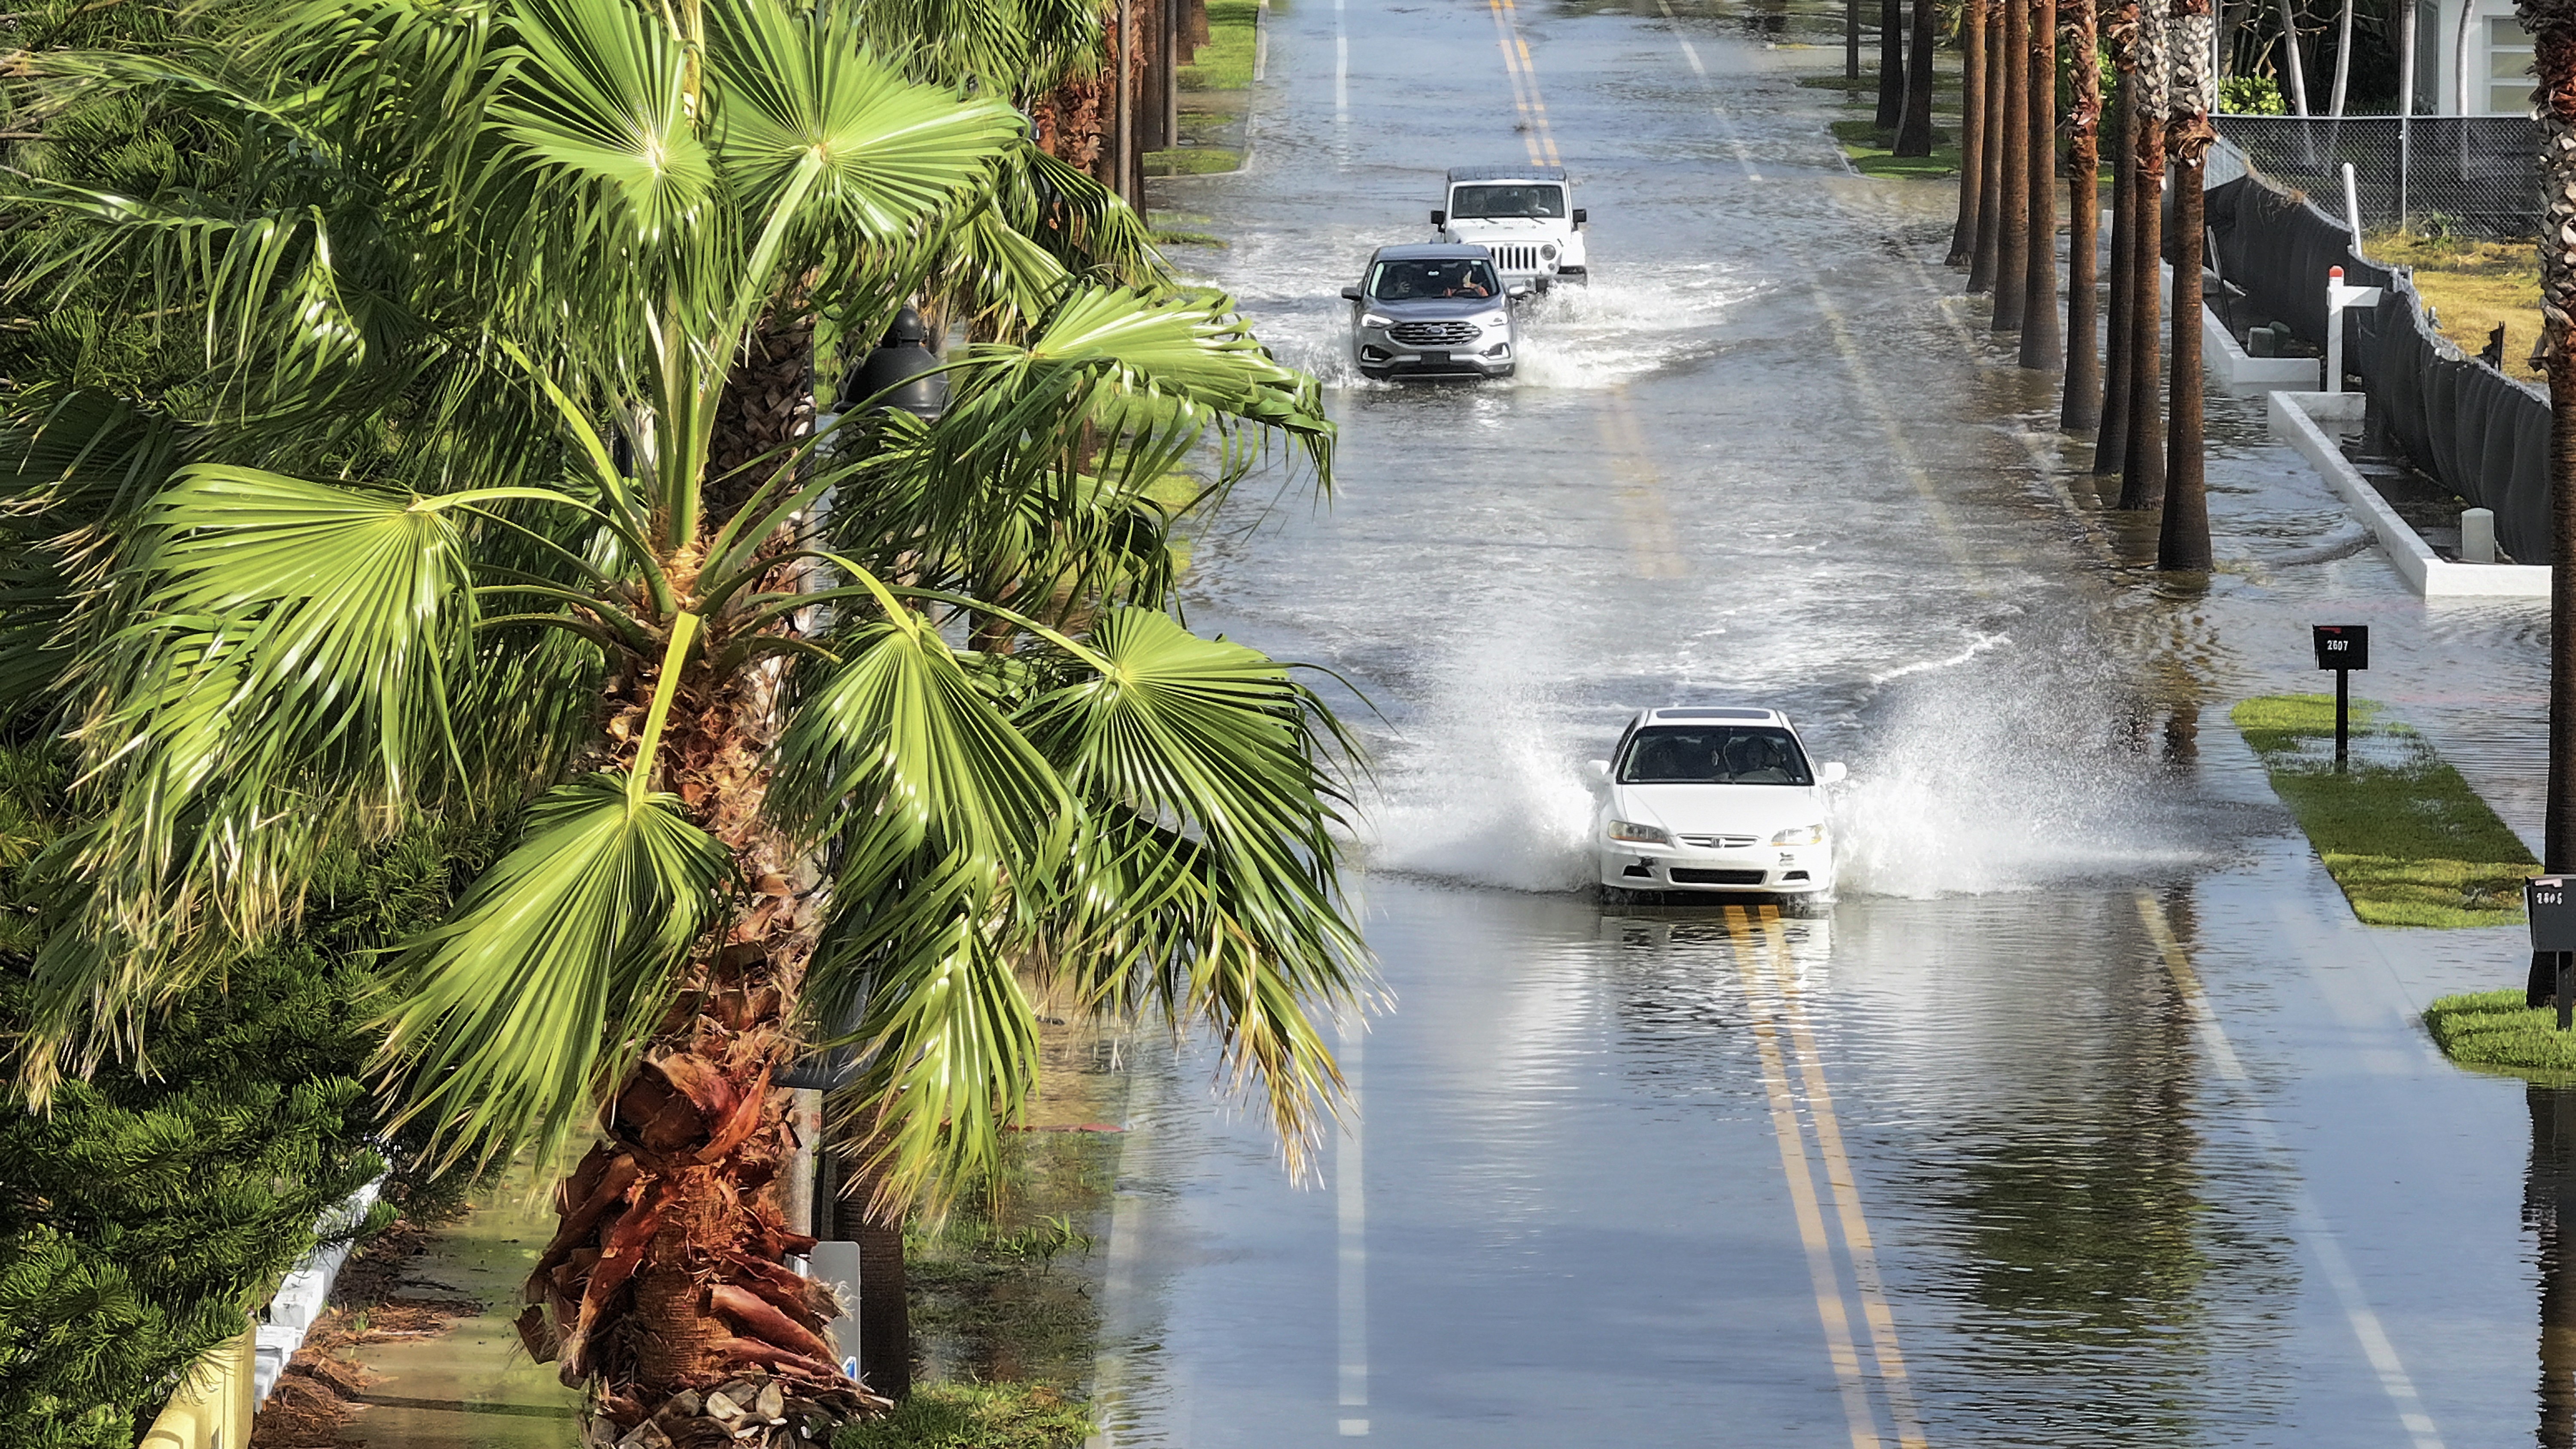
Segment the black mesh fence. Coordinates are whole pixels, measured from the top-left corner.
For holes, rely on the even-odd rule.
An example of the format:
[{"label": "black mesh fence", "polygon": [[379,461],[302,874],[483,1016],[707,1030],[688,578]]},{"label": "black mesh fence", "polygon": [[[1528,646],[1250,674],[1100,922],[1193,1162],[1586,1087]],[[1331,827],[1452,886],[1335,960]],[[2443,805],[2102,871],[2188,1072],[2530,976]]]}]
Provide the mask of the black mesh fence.
[{"label": "black mesh fence", "polygon": [[2220,115],[2211,118],[2218,133],[2242,152],[2253,169],[2286,189],[2312,195],[2332,215],[2343,211],[2342,165],[2352,164],[2364,228],[2396,228],[2404,218],[2412,229],[2497,239],[2533,236],[2539,204],[2538,126],[2529,116],[2415,117],[2404,123],[2396,116],[2330,118]]},{"label": "black mesh fence", "polygon": [[2342,266],[2347,284],[2385,288],[2377,307],[2344,312],[2346,369],[2362,378],[2373,408],[2408,459],[2457,495],[2495,512],[2499,544],[2517,563],[2549,563],[2548,454],[2551,416],[2546,395],[2463,353],[2433,331],[2407,275],[2356,257],[2346,226],[2310,202],[2249,176],[2209,189],[2207,215],[2220,274],[2256,307],[2313,345],[2324,346],[2328,318],[2323,297],[2329,267]]}]

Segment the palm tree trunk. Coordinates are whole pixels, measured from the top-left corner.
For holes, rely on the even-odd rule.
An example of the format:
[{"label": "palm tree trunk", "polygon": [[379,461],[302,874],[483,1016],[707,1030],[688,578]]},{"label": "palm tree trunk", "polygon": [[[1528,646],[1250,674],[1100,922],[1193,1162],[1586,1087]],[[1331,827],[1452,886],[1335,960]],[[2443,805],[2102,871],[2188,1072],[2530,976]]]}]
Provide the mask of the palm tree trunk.
[{"label": "palm tree trunk", "polygon": [[[1985,0],[1965,0],[1960,32],[1962,51],[1961,171],[1957,214],[1947,264],[1952,267],[1972,266],[1976,249],[1979,207],[1983,181],[1985,33],[1988,7]],[[1969,290],[1976,290],[1972,276]]]},{"label": "palm tree trunk", "polygon": [[2099,478],[2123,471],[2131,405],[2136,229],[2133,174],[2136,143],[2135,80],[2128,67],[2135,62],[2126,36],[2135,30],[2136,0],[2110,10],[2115,61],[2122,64],[2116,87],[2112,182],[2113,214],[2105,357],[2107,373],[2091,472]]},{"label": "palm tree trunk", "polygon": [[2169,38],[2172,72],[2168,142],[2174,161],[2175,243],[2171,394],[2167,442],[2167,476],[2157,563],[2161,570],[2206,573],[2214,563],[2207,515],[2201,350],[2204,229],[2203,167],[2206,150],[2216,140],[2208,119],[2216,88],[2210,70],[2211,0],[2178,0]]},{"label": "palm tree trunk", "polygon": [[1907,63],[1908,82],[1902,120],[1891,152],[1902,157],[1928,157],[1933,151],[1932,96],[1934,78],[1935,16],[1936,0],[1913,0],[1910,54]]},{"label": "palm tree trunk", "polygon": [[2097,335],[2096,256],[2098,248],[2098,145],[2102,105],[2093,0],[2065,0],[2060,9],[2066,49],[2073,62],[2073,95],[2070,113],[2069,246],[2065,372],[2060,425],[2068,431],[2090,431],[2100,422],[2101,374]]},{"label": "palm tree trunk", "polygon": [[1984,74],[1981,131],[1979,204],[1976,241],[1967,289],[1971,293],[1992,293],[2000,267],[2003,197],[2006,72],[2002,13],[2011,0],[1995,0],[1988,6],[1983,46]]},{"label": "palm tree trunk", "polygon": [[1857,81],[1861,75],[1861,18],[1862,0],[1845,0],[1845,24],[1846,80]]},{"label": "palm tree trunk", "polygon": [[1875,124],[1882,130],[1895,128],[1901,121],[1906,94],[1905,55],[1905,15],[1902,0],[1880,0],[1880,59],[1879,84]]},{"label": "palm tree trunk", "polygon": [[2544,209],[2541,228],[2542,349],[2553,408],[2550,451],[2552,600],[2550,722],[2550,755],[2545,812],[2544,864],[2551,873],[2576,868],[2576,0],[2516,0],[2520,24],[2534,36]]},{"label": "palm tree trunk", "polygon": [[1999,0],[2004,13],[2004,89],[2002,167],[2001,226],[1991,330],[1996,334],[2020,332],[2028,295],[2027,278],[2030,238],[2029,0]]},{"label": "palm tree trunk", "polygon": [[2057,294],[2055,185],[2055,132],[2056,54],[2054,0],[2023,0],[2029,7],[2028,32],[2029,226],[2025,279],[2025,301],[2019,365],[2032,370],[2053,370],[2063,365],[2063,340]]},{"label": "palm tree trunk", "polygon": [[2135,29],[2135,83],[2136,141],[2132,159],[2134,239],[2131,281],[2129,420],[2123,443],[2123,485],[2117,506],[2128,511],[2161,507],[2165,487],[2161,390],[2161,300],[2160,281],[2164,140],[2168,74],[2165,47],[2163,0],[2142,0]]}]

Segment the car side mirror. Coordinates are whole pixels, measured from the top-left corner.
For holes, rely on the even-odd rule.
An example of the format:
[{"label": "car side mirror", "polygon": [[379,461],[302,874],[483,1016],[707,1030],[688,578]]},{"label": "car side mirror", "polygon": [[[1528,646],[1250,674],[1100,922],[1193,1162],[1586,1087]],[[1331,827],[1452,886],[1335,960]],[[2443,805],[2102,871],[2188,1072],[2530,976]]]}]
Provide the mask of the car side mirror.
[{"label": "car side mirror", "polygon": [[1345,286],[1341,291],[1340,295],[1346,300],[1357,302],[1363,300],[1362,291],[1356,286]]},{"label": "car side mirror", "polygon": [[1588,221],[1588,208],[1577,207],[1572,210],[1572,221],[1574,225],[1579,226],[1585,225]]},{"label": "car side mirror", "polygon": [[1447,213],[1441,209],[1432,209],[1429,214],[1431,223],[1435,228],[1446,227]]},{"label": "car side mirror", "polygon": [[1823,763],[1819,768],[1817,777],[1820,784],[1829,785],[1839,783],[1846,779],[1848,773],[1846,765],[1841,761]]},{"label": "car side mirror", "polygon": [[1582,771],[1588,783],[1596,786],[1608,784],[1610,776],[1610,766],[1607,760],[1594,760],[1586,763]]},{"label": "car side mirror", "polygon": [[1533,293],[1530,285],[1524,284],[1513,284],[1507,287],[1507,296],[1513,300],[1525,299]]}]

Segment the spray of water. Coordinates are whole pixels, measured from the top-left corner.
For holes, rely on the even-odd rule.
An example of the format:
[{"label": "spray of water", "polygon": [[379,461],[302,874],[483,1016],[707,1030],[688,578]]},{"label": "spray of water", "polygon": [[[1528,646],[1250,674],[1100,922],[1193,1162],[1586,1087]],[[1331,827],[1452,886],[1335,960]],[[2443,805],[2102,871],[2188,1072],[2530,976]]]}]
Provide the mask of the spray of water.
[{"label": "spray of water", "polygon": [[[2080,881],[2152,878],[2209,861],[2231,829],[2203,816],[2210,807],[2184,804],[2151,750],[2141,751],[2127,721],[2134,708],[2113,685],[2063,676],[2033,682],[2030,659],[2001,634],[1980,635],[1956,654],[1885,672],[1868,684],[1857,711],[1840,719],[1802,718],[1802,729],[1820,758],[1848,758],[1853,777],[1833,793],[1841,893],[1913,897],[2020,892]],[[1591,834],[1595,798],[1580,763],[1605,753],[1627,706],[1690,699],[1749,699],[1740,692],[1675,684],[1662,696],[1615,705],[1584,701],[1541,655],[1526,651],[1450,673],[1460,686],[1440,693],[1454,703],[1415,715],[1381,751],[1382,794],[1369,813],[1362,842],[1372,869],[1541,893],[1587,889],[1594,879]]]}]

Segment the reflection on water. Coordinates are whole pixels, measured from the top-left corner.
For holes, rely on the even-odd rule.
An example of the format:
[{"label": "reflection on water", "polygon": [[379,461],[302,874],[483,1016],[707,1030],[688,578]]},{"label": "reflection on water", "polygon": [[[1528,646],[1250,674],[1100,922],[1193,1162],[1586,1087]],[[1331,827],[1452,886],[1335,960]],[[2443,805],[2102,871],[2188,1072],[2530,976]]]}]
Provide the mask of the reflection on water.
[{"label": "reflection on water", "polygon": [[2526,1091],[2533,1130],[2524,1217],[2538,1238],[2540,1361],[2538,1443],[2546,1449],[2576,1449],[2576,1242],[2569,1241],[2569,1230],[2576,1227],[2576,1088],[2531,1084]]}]

